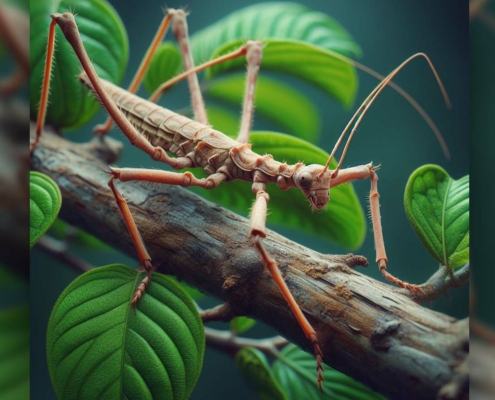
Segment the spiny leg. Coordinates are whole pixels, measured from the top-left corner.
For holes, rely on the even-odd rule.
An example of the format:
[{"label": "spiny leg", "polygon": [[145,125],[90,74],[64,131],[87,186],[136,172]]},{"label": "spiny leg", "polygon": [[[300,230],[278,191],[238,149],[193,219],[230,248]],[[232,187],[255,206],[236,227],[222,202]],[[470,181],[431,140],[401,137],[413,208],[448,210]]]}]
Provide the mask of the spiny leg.
[{"label": "spiny leg", "polygon": [[185,186],[199,186],[207,189],[211,189],[217,186],[228,177],[221,172],[213,174],[206,178],[198,179],[190,172],[181,173],[165,171],[133,168],[114,168],[110,167],[110,171],[104,171],[111,176],[108,184],[113,193],[130,235],[137,252],[140,263],[148,274],[143,279],[135,290],[131,304],[135,306],[144,293],[151,280],[151,273],[153,269],[151,258],[146,248],[125,198],[120,194],[115,183],[115,179],[123,182],[135,180],[167,184]]},{"label": "spiny leg", "polygon": [[374,237],[376,252],[376,261],[383,276],[386,279],[402,288],[406,288],[412,292],[417,292],[421,291],[420,286],[408,283],[401,280],[388,273],[386,269],[388,260],[386,254],[383,235],[382,231],[380,209],[378,188],[377,187],[378,177],[375,171],[380,167],[374,167],[370,164],[353,167],[345,169],[335,170],[339,173],[332,177],[331,187],[354,180],[361,179],[365,179],[369,178],[371,182],[371,189],[369,198]]},{"label": "spiny leg", "polygon": [[295,300],[283,278],[276,262],[268,253],[262,243],[261,239],[266,237],[266,225],[267,205],[269,200],[269,196],[266,192],[266,183],[260,182],[256,182],[256,173],[254,182],[251,190],[257,196],[252,210],[250,220],[250,236],[254,241],[255,246],[262,258],[264,264],[284,296],[302,329],[305,335],[312,343],[317,363],[318,378],[317,376],[318,387],[322,390],[323,372],[322,362],[323,356],[320,348],[315,330],[308,321]]}]

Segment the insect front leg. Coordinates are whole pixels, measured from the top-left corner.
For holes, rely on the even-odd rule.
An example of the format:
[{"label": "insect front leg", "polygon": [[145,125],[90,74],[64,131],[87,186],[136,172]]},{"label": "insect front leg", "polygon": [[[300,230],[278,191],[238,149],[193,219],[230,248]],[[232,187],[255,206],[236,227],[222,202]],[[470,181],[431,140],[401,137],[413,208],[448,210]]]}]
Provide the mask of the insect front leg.
[{"label": "insect front leg", "polygon": [[420,286],[402,281],[394,276],[387,272],[387,264],[388,260],[386,254],[381,222],[379,198],[379,194],[377,186],[378,182],[378,175],[375,173],[379,166],[375,167],[370,164],[337,170],[336,176],[332,176],[331,188],[345,182],[360,179],[365,179],[369,178],[371,182],[371,189],[369,198],[374,237],[376,252],[376,261],[383,276],[386,279],[402,288],[405,288],[412,292],[416,292],[421,291]]},{"label": "insect front leg", "polygon": [[110,171],[104,171],[111,175],[108,184],[113,193],[134,245],[137,251],[140,264],[148,274],[141,282],[135,291],[133,297],[131,304],[135,305],[142,296],[151,280],[151,273],[153,269],[150,256],[143,241],[125,198],[121,195],[114,181],[119,180],[123,182],[136,180],[150,182],[167,184],[185,186],[199,186],[207,189],[211,189],[217,186],[227,178],[226,174],[220,173],[213,174],[206,178],[198,179],[190,172],[181,173],[148,169],[126,168],[114,168],[110,167]]},{"label": "insect front leg", "polygon": [[260,254],[264,264],[284,296],[302,329],[306,337],[313,345],[315,355],[317,363],[318,379],[318,387],[322,390],[323,372],[322,361],[323,355],[320,348],[315,330],[305,316],[298,305],[284,280],[276,262],[269,254],[263,245],[261,239],[266,237],[266,227],[267,205],[269,200],[269,196],[266,192],[266,183],[262,182],[256,182],[256,178],[257,174],[255,172],[255,182],[253,183],[252,190],[256,197],[252,210],[250,218],[250,236],[253,240],[256,248]]}]

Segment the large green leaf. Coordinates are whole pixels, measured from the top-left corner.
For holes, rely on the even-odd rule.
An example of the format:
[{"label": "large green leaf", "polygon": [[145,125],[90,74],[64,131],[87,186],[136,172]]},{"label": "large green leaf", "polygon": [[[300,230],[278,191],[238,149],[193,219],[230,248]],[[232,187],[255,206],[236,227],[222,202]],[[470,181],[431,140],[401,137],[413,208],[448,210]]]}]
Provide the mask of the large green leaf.
[{"label": "large green leaf", "polygon": [[[43,72],[45,64],[48,28],[51,21],[50,14],[57,12],[63,13],[76,6],[76,21],[89,56],[99,76],[104,79],[117,83],[122,79],[128,57],[128,44],[125,30],[120,19],[112,7],[105,0],[80,0],[76,3],[71,0],[40,0],[31,3],[31,23],[30,38],[31,48],[30,104],[33,119],[37,112],[40,99]],[[98,110],[99,105],[92,95],[88,95],[87,91],[76,78],[82,68],[71,47],[57,26],[57,39],[49,99],[49,105],[46,117],[46,123],[65,128],[76,128],[81,126],[93,117]]]},{"label": "large green leaf", "polygon": [[29,312],[28,307],[17,308],[0,311],[0,398],[3,400],[14,400],[29,399],[30,388],[29,359],[30,354],[29,339]]},{"label": "large green leaf", "polygon": [[257,349],[250,347],[245,347],[237,352],[235,359],[235,363],[241,376],[246,380],[257,394],[261,400],[287,400],[287,397],[282,389],[275,379],[264,354]]},{"label": "large green leaf", "polygon": [[[257,115],[263,115],[280,126],[282,131],[304,139],[310,142],[316,142],[319,136],[321,125],[320,117],[316,108],[310,100],[304,95],[293,89],[288,85],[268,77],[260,76],[256,85],[255,104]],[[214,80],[209,83],[207,87],[206,94],[210,97],[226,101],[235,104],[240,108],[242,104],[246,77],[244,73],[241,75],[231,75]]]},{"label": "large green leaf", "polygon": [[30,171],[30,246],[32,247],[54,222],[57,216],[61,206],[62,197],[59,189],[55,182],[46,175],[36,172]]},{"label": "large green leaf", "polygon": [[50,317],[47,334],[47,357],[51,380],[58,398],[63,400],[76,399],[122,398],[135,399],[188,399],[195,385],[202,367],[205,342],[202,322],[192,300],[173,282],[161,274],[153,273],[151,283],[134,310],[130,304],[135,287],[145,275],[122,265],[112,265],[92,270],[82,275],[69,285],[57,301]]},{"label": "large green leaf", "polygon": [[206,28],[193,34],[191,38],[191,42],[195,61],[197,64],[207,61],[219,47],[232,40],[243,39],[264,40],[268,38],[289,39],[307,42],[324,49],[331,50],[350,57],[360,56],[361,51],[349,34],[337,21],[322,13],[314,11],[300,4],[285,2],[267,2],[257,4],[238,10]]},{"label": "large green leaf", "polygon": [[445,170],[436,165],[425,165],[413,172],[406,185],[404,202],[407,217],[421,240],[433,257],[443,265],[447,265],[453,268],[458,268],[469,261],[469,174],[457,180],[452,179]]},{"label": "large green leaf", "polygon": [[[308,201],[300,191],[293,189],[286,191],[282,191],[275,185],[267,185],[267,191],[270,196],[268,221],[277,225],[304,231],[333,241],[345,247],[352,249],[358,248],[364,239],[366,223],[363,212],[352,185],[341,185],[330,190],[330,201],[326,208],[326,212],[318,213],[311,212]],[[306,141],[287,135],[271,132],[252,132],[250,138],[253,151],[259,154],[272,154],[276,160],[285,161],[291,164],[302,161],[308,164],[325,164],[329,156],[326,152]],[[215,202],[242,214],[247,215],[252,205],[254,199],[251,189],[251,182],[234,181],[221,185],[213,190],[201,190],[201,194]],[[336,165],[333,160],[332,168]]]},{"label": "large green leaf", "polygon": [[283,349],[279,358],[273,365],[273,372],[281,387],[283,387],[287,395],[289,400],[297,400],[301,399],[312,400],[385,400],[383,396],[374,392],[369,388],[347,376],[324,364],[323,381],[323,392],[319,390],[316,382],[317,376],[315,369],[316,362],[313,356],[303,351],[293,344],[289,344]]},{"label": "large green leaf", "polygon": [[[287,73],[298,77],[317,86],[333,97],[345,107],[350,108],[354,100],[357,89],[357,75],[353,66],[343,60],[333,52],[304,42],[290,39],[267,39],[262,42],[265,44],[261,69]],[[222,72],[242,68],[246,62],[241,58],[222,63],[207,70],[206,77],[210,79]],[[245,41],[240,39],[229,42],[222,46],[213,54],[212,58],[231,52],[243,45]]]}]

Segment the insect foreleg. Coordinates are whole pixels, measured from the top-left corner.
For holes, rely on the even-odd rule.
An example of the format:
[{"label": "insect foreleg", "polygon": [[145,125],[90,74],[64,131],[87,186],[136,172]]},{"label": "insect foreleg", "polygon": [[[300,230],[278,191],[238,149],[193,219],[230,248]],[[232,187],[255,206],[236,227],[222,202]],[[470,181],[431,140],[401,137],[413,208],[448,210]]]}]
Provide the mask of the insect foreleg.
[{"label": "insect foreleg", "polygon": [[135,305],[142,296],[151,280],[151,273],[153,269],[150,256],[143,241],[125,198],[120,193],[114,181],[119,180],[123,182],[135,180],[184,186],[199,186],[204,188],[211,189],[217,186],[228,177],[222,173],[215,173],[206,178],[198,179],[190,172],[181,173],[147,169],[125,168],[114,168],[110,167],[110,171],[106,171],[111,177],[108,184],[111,189],[124,220],[134,245],[137,251],[140,264],[146,270],[147,275],[135,290],[131,304]]},{"label": "insect foreleg", "polygon": [[268,253],[262,243],[261,239],[266,237],[266,225],[267,205],[269,200],[269,196],[266,192],[266,183],[260,182],[254,182],[252,188],[252,192],[257,196],[251,212],[250,221],[250,237],[253,238],[255,246],[260,254],[264,264],[284,296],[302,329],[305,335],[313,344],[315,356],[317,361],[318,379],[317,377],[319,389],[323,388],[321,383],[323,380],[322,353],[320,349],[315,331],[304,315],[294,298],[283,278],[276,262]]},{"label": "insect foreleg", "polygon": [[413,292],[422,291],[418,285],[410,284],[399,279],[387,272],[387,265],[388,260],[386,254],[382,230],[379,199],[379,194],[377,186],[378,178],[376,171],[379,167],[375,167],[370,164],[358,166],[340,170],[336,170],[336,175],[332,177],[331,184],[331,188],[345,182],[360,179],[365,179],[369,178],[371,182],[371,189],[369,198],[374,237],[376,252],[376,261],[384,278],[396,284],[400,287],[405,288]]}]

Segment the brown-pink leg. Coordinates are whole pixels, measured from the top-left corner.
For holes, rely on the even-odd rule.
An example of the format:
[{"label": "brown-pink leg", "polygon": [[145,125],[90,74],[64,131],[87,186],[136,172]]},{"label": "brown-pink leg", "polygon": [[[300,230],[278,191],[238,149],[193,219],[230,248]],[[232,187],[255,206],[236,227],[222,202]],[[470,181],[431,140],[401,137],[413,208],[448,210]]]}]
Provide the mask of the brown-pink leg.
[{"label": "brown-pink leg", "polygon": [[246,55],[247,63],[247,74],[242,114],[240,131],[236,140],[242,143],[249,143],[249,136],[251,128],[254,109],[254,102],[256,82],[258,76],[262,58],[262,43],[258,41],[247,41],[248,50]]},{"label": "brown-pink leg", "polygon": [[179,173],[166,171],[128,168],[114,168],[110,167],[110,171],[104,171],[111,175],[108,184],[113,193],[136,250],[140,264],[144,268],[147,273],[146,277],[141,281],[134,293],[131,304],[135,305],[144,293],[151,280],[151,273],[153,269],[151,258],[146,248],[125,198],[121,194],[117,188],[114,180],[119,180],[123,182],[135,180],[185,186],[198,186],[210,189],[215,187],[228,177],[222,173],[213,174],[206,178],[198,179],[190,172]]},{"label": "brown-pink leg", "polygon": [[[127,90],[131,93],[135,93],[138,89],[148,69],[154,55],[160,43],[162,42],[170,24],[172,17],[172,13],[167,13],[164,17],[139,67],[132,81]],[[113,121],[111,117],[108,117],[104,124],[97,125],[94,129],[94,132],[103,135],[107,133],[113,125]]]},{"label": "brown-pink leg", "polygon": [[[172,9],[168,12],[173,14],[172,30],[177,40],[181,54],[185,71],[188,71],[194,69],[194,62],[192,56],[185,11],[180,9],[176,11]],[[208,124],[207,116],[203,98],[201,92],[197,75],[195,72],[187,76],[189,88],[191,96],[191,101],[195,120],[206,125]]]},{"label": "brown-pink leg", "polygon": [[270,273],[275,282],[282,292],[304,333],[313,345],[315,355],[317,363],[318,378],[317,376],[318,388],[322,389],[323,374],[322,359],[323,355],[320,348],[315,330],[308,321],[295,300],[283,278],[276,262],[268,253],[262,243],[261,239],[266,237],[266,225],[267,205],[269,200],[269,196],[266,192],[266,183],[258,182],[254,182],[252,188],[252,192],[257,196],[251,213],[250,222],[250,236],[254,241],[255,246],[262,258],[264,265]]},{"label": "brown-pink leg", "polygon": [[369,198],[376,252],[376,261],[383,276],[386,279],[402,288],[405,288],[413,292],[421,291],[420,286],[405,282],[399,279],[387,272],[386,267],[388,260],[386,254],[382,230],[379,199],[379,195],[377,187],[378,177],[375,171],[380,167],[373,167],[371,163],[369,164],[338,170],[337,175],[331,178],[331,187],[353,180],[370,178],[371,182],[371,189]]},{"label": "brown-pink leg", "polygon": [[[129,140],[131,144],[137,147],[150,155],[152,159],[169,164],[176,169],[188,167],[192,165],[192,161],[187,158],[173,158],[169,157],[163,148],[152,145],[144,136],[139,133],[113,101],[105,90],[98,77],[95,70],[90,61],[81,39],[74,17],[71,13],[67,12],[63,14],[56,13],[52,15],[52,27],[54,22],[59,25],[66,38],[73,48],[91,83],[93,89],[105,108],[112,118]],[[40,114],[44,114],[41,105],[40,107]],[[55,30],[51,28],[50,33]],[[44,84],[43,89],[48,86]],[[47,106],[45,104],[43,109]]]}]

